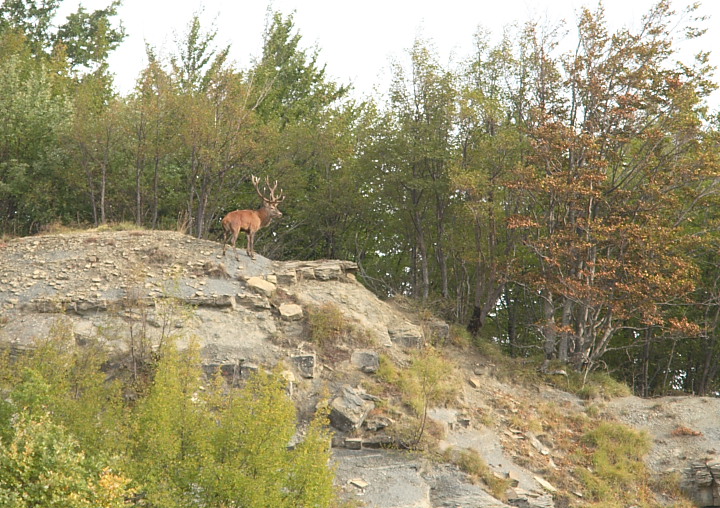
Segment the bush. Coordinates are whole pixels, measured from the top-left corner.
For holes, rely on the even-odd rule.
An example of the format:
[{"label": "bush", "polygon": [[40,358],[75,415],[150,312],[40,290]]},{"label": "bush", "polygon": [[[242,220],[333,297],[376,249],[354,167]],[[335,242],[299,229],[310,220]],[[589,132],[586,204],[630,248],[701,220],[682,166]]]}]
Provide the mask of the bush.
[{"label": "bush", "polygon": [[27,508],[40,506],[44,508],[117,508],[126,506],[126,500],[135,494],[129,479],[112,471],[86,455],[77,442],[64,428],[53,423],[48,415],[33,417],[21,411],[12,426],[13,434],[9,441],[0,444],[0,505],[7,508]]},{"label": "bush", "polygon": [[[57,326],[54,336],[38,345],[37,349],[13,362],[4,357],[0,364],[0,380],[11,397],[0,405],[0,507],[23,508],[27,506],[107,508],[124,505],[123,497],[136,494],[148,506],[175,508],[194,506],[294,507],[299,506],[328,507],[334,502],[333,472],[329,465],[330,449],[324,413],[312,421],[301,443],[291,450],[288,443],[296,432],[296,411],[286,392],[286,381],[278,374],[259,373],[240,389],[230,389],[219,376],[209,379],[203,374],[198,347],[191,340],[188,349],[178,350],[172,337],[166,339],[146,388],[136,399],[126,400],[121,394],[128,393],[132,379],[125,385],[108,381],[102,370],[104,357],[93,347],[76,347],[63,326]],[[121,475],[105,469],[110,463]]]},{"label": "bush", "polygon": [[340,342],[346,340],[352,335],[353,329],[337,305],[331,303],[327,303],[321,306],[310,307],[308,310],[308,322],[311,340],[321,348],[327,345]]},{"label": "bush", "polygon": [[445,404],[452,401],[458,395],[460,387],[454,375],[453,365],[435,350],[430,347],[414,353],[410,366],[406,369],[399,369],[384,355],[380,357],[380,367],[377,374],[381,380],[393,386],[398,390],[400,399],[407,404],[417,418],[417,422],[413,432],[406,433],[406,442],[402,445],[413,448],[417,446],[422,439],[427,422],[427,412],[431,406]]},{"label": "bush", "polygon": [[500,500],[504,500],[506,496],[506,492],[511,486],[511,480],[502,478],[496,475],[476,449],[463,449],[461,450],[449,449],[445,453],[446,459],[455,464],[463,471],[472,477],[483,482],[490,490],[494,497]]},{"label": "bush", "polygon": [[640,490],[646,483],[648,473],[642,458],[651,449],[651,439],[647,433],[637,431],[621,424],[604,422],[596,428],[586,433],[582,439],[584,459],[586,466],[577,470],[579,476],[589,491],[593,500],[606,503],[635,503],[645,498],[649,494]]}]

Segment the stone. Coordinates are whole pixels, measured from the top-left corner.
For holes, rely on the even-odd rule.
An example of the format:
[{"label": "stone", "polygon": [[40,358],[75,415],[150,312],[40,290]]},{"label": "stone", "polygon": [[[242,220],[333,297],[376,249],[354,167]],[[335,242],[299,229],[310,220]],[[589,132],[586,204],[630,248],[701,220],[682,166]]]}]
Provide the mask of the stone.
[{"label": "stone", "polygon": [[315,279],[315,272],[312,267],[302,266],[297,269],[296,273],[300,280],[311,280]]},{"label": "stone", "polygon": [[280,373],[280,375],[285,380],[287,384],[286,389],[289,396],[292,397],[294,393],[294,391],[296,380],[295,376],[293,372],[288,370],[285,370]]},{"label": "stone", "polygon": [[682,485],[683,489],[695,502],[699,506],[720,506],[720,460],[714,459],[705,459],[692,462],[685,470],[685,477]]},{"label": "stone", "polygon": [[553,493],[557,492],[557,489],[551,484],[549,482],[538,476],[534,476],[534,479],[546,490],[551,493]]},{"label": "stone", "polygon": [[363,399],[357,390],[348,385],[343,385],[339,395],[332,400],[330,406],[331,409],[329,417],[332,426],[341,431],[346,432],[352,431],[360,427],[371,410],[375,407],[375,403]]},{"label": "stone", "polygon": [[284,272],[278,273],[276,275],[277,280],[277,284],[283,286],[289,286],[293,285],[297,283],[297,274],[295,270],[289,270]]},{"label": "stone", "polygon": [[314,273],[314,277],[318,280],[324,281],[331,280],[336,280],[340,279],[343,273],[341,266],[338,264],[326,264],[315,268]]},{"label": "stone", "polygon": [[268,298],[272,297],[276,289],[276,285],[260,277],[255,276],[248,278],[247,283],[248,287],[255,292],[264,296]]},{"label": "stone", "polygon": [[378,431],[388,427],[394,423],[392,419],[384,416],[374,416],[376,417],[369,418],[364,421],[363,426],[365,428],[369,431]]},{"label": "stone", "polygon": [[349,480],[349,484],[350,484],[358,488],[363,489],[367,488],[370,484],[361,479],[357,478]]},{"label": "stone", "polygon": [[236,299],[234,295],[224,294],[226,295],[217,295],[212,298],[212,305],[215,307],[229,307],[235,310],[236,306]]},{"label": "stone", "polygon": [[379,368],[379,356],[377,352],[370,350],[357,350],[352,353],[351,360],[352,364],[358,367],[362,372],[369,373],[375,373]]},{"label": "stone", "polygon": [[469,383],[471,387],[476,388],[476,389],[481,387],[482,384],[479,378],[473,377],[472,377],[468,379],[468,383]]},{"label": "stone", "polygon": [[424,346],[424,336],[420,327],[411,324],[407,322],[401,322],[392,327],[388,327],[388,333],[392,342],[404,347],[418,349]]},{"label": "stone", "polygon": [[549,455],[549,450],[536,436],[531,433],[527,433],[527,438],[531,445],[539,452],[543,455]]},{"label": "stone", "polygon": [[303,317],[303,310],[301,306],[297,304],[288,303],[284,303],[279,306],[279,311],[281,318],[288,321],[292,321],[301,320]]},{"label": "stone", "polygon": [[303,378],[311,379],[315,377],[315,372],[317,360],[316,359],[316,354],[312,353],[310,354],[306,354],[296,355],[291,358],[293,363],[296,367],[298,371]]},{"label": "stone", "polygon": [[441,343],[449,339],[450,335],[450,328],[449,324],[444,321],[440,320],[431,320],[424,325],[428,333],[430,340]]},{"label": "stone", "polygon": [[350,449],[359,450],[362,448],[362,439],[360,438],[346,438],[344,442],[346,448]]}]

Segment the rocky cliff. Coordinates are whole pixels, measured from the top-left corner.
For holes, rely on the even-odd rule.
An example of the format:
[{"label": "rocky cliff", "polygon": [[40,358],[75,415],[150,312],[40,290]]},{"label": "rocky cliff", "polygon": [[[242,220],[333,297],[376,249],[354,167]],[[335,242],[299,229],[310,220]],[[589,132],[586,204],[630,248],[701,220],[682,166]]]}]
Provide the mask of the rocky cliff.
[{"label": "rocky cliff", "polygon": [[[257,369],[282,365],[302,415],[313,411],[315,403],[328,392],[332,399],[331,421],[336,429],[337,480],[347,497],[378,507],[470,506],[475,507],[531,506],[546,507],[583,503],[582,493],[568,482],[561,497],[551,480],[564,478],[565,451],[559,443],[563,436],[553,434],[553,412],[584,415],[591,404],[605,418],[618,419],[653,433],[655,445],[649,460],[654,472],[679,471],[703,484],[703,499],[713,499],[715,465],[705,469],[698,462],[712,463],[720,448],[719,400],[681,397],[668,401],[647,402],[632,397],[611,401],[584,401],[547,385],[525,386],[496,378],[492,363],[472,349],[447,349],[457,366],[453,373],[461,389],[455,403],[429,411],[441,450],[476,450],[496,476],[507,481],[508,488],[497,498],[454,465],[405,452],[383,449],[383,429],[395,422],[372,409],[380,399],[368,391],[382,354],[403,366],[412,351],[448,337],[448,326],[436,320],[420,317],[392,303],[379,300],[355,280],[356,265],[346,261],[274,262],[260,256],[253,262],[241,251],[237,260],[230,251],[223,257],[221,245],[172,232],[128,231],[89,231],[14,239],[0,244],[0,344],[19,350],[33,347],[34,341],[46,336],[59,321],[72,328],[77,344],[97,339],[120,359],[139,346],[155,347],[173,330],[181,329],[184,340],[198,340],[207,369],[218,369],[240,379]],[[362,340],[346,340],[321,350],[308,339],[307,313],[330,304],[360,333]],[[520,423],[531,416],[541,422],[536,430]]]}]

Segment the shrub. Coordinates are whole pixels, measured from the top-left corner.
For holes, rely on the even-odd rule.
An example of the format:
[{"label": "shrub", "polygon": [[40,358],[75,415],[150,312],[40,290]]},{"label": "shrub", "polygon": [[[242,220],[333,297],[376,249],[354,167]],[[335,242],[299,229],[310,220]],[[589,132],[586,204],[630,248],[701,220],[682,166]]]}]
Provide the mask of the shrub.
[{"label": "shrub", "polygon": [[315,343],[322,353],[332,356],[339,353],[338,345],[351,343],[355,345],[367,346],[373,343],[372,339],[368,332],[350,321],[342,312],[338,306],[332,303],[327,303],[320,306],[312,306],[307,309],[307,323],[311,341]]},{"label": "shrub", "polygon": [[451,401],[457,396],[460,386],[453,374],[454,370],[451,363],[432,348],[426,348],[414,354],[407,369],[399,369],[385,356],[380,356],[380,367],[377,373],[378,377],[386,383],[395,386],[399,393],[399,398],[410,407],[417,418],[417,423],[413,432],[407,433],[406,440],[402,445],[413,448],[419,444],[423,436],[427,422],[427,412],[431,406],[445,404]]},{"label": "shrub", "polygon": [[137,478],[145,479],[148,498],[155,505],[167,508],[188,506],[193,499],[201,505],[259,507],[329,506],[334,498],[332,471],[329,467],[329,438],[322,427],[322,417],[311,424],[303,442],[292,451],[287,447],[296,430],[296,410],[286,391],[286,381],[278,374],[256,373],[243,388],[229,391],[220,383],[203,384],[198,348],[178,352],[171,343],[166,346],[148,396],[137,406],[137,443],[128,464]]},{"label": "shrub", "polygon": [[327,303],[320,306],[316,306],[308,308],[308,321],[310,332],[311,340],[321,347],[331,343],[337,343],[347,338],[351,334],[352,329],[342,312],[337,305],[331,303]]},{"label": "shrub", "polygon": [[445,453],[446,459],[455,464],[463,471],[472,477],[482,481],[497,499],[504,500],[506,491],[511,485],[511,480],[499,477],[493,471],[476,449],[464,449],[460,450],[448,449]]},{"label": "shrub", "polygon": [[38,506],[45,508],[118,508],[126,506],[126,499],[134,494],[129,479],[112,471],[86,455],[77,442],[64,428],[51,422],[48,415],[33,417],[23,412],[14,420],[12,437],[9,442],[0,444],[0,505],[7,508],[28,508]]},{"label": "shrub", "polygon": [[[278,374],[260,373],[240,389],[230,389],[219,376],[207,380],[201,367],[199,348],[191,340],[188,349],[178,350],[173,335],[167,336],[145,390],[134,400],[125,400],[121,395],[130,385],[109,382],[102,370],[104,357],[93,347],[76,347],[71,343],[65,326],[58,326],[53,337],[39,344],[37,349],[13,362],[0,360],[0,378],[12,402],[0,401],[0,491],[0,507],[21,508],[32,506],[55,507],[114,508],[121,499],[136,490],[147,505],[174,508],[193,506],[293,507],[298,506],[328,507],[334,502],[333,471],[329,466],[330,448],[323,414],[312,421],[303,441],[292,450],[287,447],[296,430],[296,409],[286,393],[286,381]],[[32,504],[13,496],[26,490]],[[110,463],[124,474],[116,474],[104,468]],[[50,497],[43,498],[39,489],[46,485]],[[128,477],[133,479],[134,489],[130,489]],[[112,456],[112,461],[98,459]]]},{"label": "shrub", "polygon": [[642,500],[648,494],[641,489],[646,482],[648,472],[642,458],[651,448],[651,439],[647,433],[637,431],[621,424],[607,422],[603,422],[594,429],[586,433],[582,439],[584,459],[587,467],[581,467],[576,471],[595,501],[616,503],[635,502]]}]

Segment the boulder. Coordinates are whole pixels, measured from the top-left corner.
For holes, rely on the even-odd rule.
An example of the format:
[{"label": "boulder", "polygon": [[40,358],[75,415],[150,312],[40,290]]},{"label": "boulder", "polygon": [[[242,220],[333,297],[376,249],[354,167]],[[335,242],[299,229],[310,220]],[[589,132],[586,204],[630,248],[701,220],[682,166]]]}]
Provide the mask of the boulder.
[{"label": "boulder", "polygon": [[432,320],[424,324],[430,339],[434,342],[438,342],[442,343],[449,339],[450,335],[450,327],[448,323],[444,321],[440,320]]},{"label": "boulder", "polygon": [[419,349],[424,346],[424,336],[421,328],[410,323],[406,322],[400,322],[391,327],[388,327],[388,333],[392,342],[403,347]]},{"label": "boulder", "polygon": [[302,319],[303,315],[303,310],[301,306],[296,304],[288,303],[284,303],[279,306],[279,312],[282,319],[289,321],[294,321]]},{"label": "boulder", "polygon": [[277,279],[277,283],[282,286],[289,286],[293,285],[297,283],[297,274],[295,270],[289,270],[276,274]]},{"label": "boulder", "polygon": [[315,370],[317,362],[315,353],[306,354],[296,355],[291,358],[293,363],[296,367],[298,371],[303,378],[311,379],[315,377]]},{"label": "boulder", "polygon": [[268,298],[272,297],[276,289],[276,285],[264,279],[264,278],[255,276],[247,279],[247,284],[249,288],[255,292],[264,296]]},{"label": "boulder", "polygon": [[337,280],[342,277],[343,271],[340,265],[341,264],[327,263],[322,265],[315,268],[314,273],[314,277],[318,280],[324,281],[331,280]]},{"label": "boulder", "polygon": [[376,416],[366,419],[363,424],[363,427],[370,431],[376,432],[390,426],[394,423],[393,420],[385,416]]},{"label": "boulder", "polygon": [[379,356],[377,352],[370,350],[357,350],[352,353],[351,360],[352,364],[359,368],[362,372],[369,373],[375,373],[379,368]]},{"label": "boulder", "polygon": [[698,506],[705,507],[720,506],[720,459],[711,459],[699,460],[691,463],[685,471],[685,480],[682,488],[690,495]]},{"label": "boulder", "polygon": [[359,391],[348,385],[343,385],[338,396],[333,399],[330,405],[331,409],[329,417],[332,426],[341,431],[348,432],[359,428],[369,413],[376,406],[373,402],[364,399]]}]

